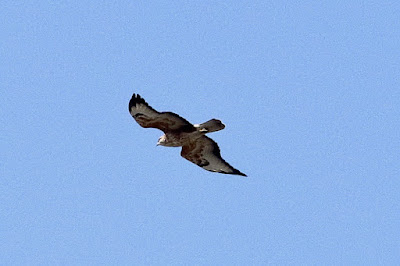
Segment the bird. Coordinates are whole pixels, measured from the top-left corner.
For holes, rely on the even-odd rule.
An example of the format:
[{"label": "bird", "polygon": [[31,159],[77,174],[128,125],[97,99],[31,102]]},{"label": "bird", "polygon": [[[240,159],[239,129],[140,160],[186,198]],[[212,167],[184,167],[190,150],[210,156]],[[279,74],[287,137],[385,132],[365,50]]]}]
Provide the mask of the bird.
[{"label": "bird", "polygon": [[225,125],[218,119],[212,119],[206,122],[199,124],[192,124],[184,118],[173,112],[159,112],[154,109],[138,94],[134,93],[129,102],[129,112],[136,122],[143,128],[156,128],[161,130],[165,133],[158,140],[157,145],[168,147],[182,147],[181,152],[181,156],[191,162],[208,171],[226,174],[248,176],[226,162],[221,156],[220,149],[217,143],[205,134],[225,129]]}]

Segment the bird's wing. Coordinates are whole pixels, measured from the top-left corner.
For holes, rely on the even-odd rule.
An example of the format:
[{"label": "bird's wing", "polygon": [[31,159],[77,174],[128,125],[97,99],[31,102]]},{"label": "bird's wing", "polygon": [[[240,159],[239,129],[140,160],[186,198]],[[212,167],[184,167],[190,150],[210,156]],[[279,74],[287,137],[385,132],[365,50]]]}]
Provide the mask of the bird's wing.
[{"label": "bird's wing", "polygon": [[245,174],[234,168],[230,165],[221,157],[220,150],[216,142],[210,138],[206,136],[202,136],[195,141],[187,143],[182,147],[181,156],[193,163],[196,164],[206,170],[213,172],[217,172],[227,174],[233,174],[237,175],[246,176]]},{"label": "bird's wing", "polygon": [[177,131],[190,132],[195,130],[192,124],[185,119],[174,113],[170,112],[159,112],[154,109],[138,94],[133,94],[133,95],[129,103],[129,112],[139,125],[145,128],[156,128],[161,130],[165,132]]}]

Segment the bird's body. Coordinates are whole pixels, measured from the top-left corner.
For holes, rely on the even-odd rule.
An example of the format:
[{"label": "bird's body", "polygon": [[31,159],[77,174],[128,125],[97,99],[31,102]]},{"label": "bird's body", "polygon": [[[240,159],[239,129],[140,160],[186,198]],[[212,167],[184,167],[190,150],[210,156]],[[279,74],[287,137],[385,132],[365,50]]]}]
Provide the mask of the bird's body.
[{"label": "bird's body", "polygon": [[133,95],[129,103],[129,112],[139,125],[145,128],[157,128],[166,133],[159,138],[157,145],[172,147],[182,147],[181,156],[208,171],[246,176],[246,175],[231,166],[221,157],[219,148],[216,142],[215,142],[204,134],[224,129],[225,125],[220,120],[212,119],[204,123],[193,125],[185,119],[174,113],[170,112],[158,112],[148,105],[140,95]]},{"label": "bird's body", "polygon": [[189,132],[176,132],[178,133],[170,132],[166,133],[162,136],[161,136],[159,140],[158,145],[170,147],[180,147],[185,145],[185,143],[192,142],[196,141],[196,139],[206,134],[201,132],[197,131]]}]

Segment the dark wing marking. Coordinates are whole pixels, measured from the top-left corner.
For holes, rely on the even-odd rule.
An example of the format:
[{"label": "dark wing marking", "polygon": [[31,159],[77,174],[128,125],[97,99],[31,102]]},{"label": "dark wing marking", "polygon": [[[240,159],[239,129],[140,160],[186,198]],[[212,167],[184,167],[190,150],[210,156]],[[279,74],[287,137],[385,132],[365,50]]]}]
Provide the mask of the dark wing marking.
[{"label": "dark wing marking", "polygon": [[216,142],[206,136],[202,136],[194,141],[184,145],[181,152],[181,156],[190,161],[196,164],[206,170],[213,172],[217,172],[227,174],[233,174],[237,175],[246,176],[245,174],[234,168],[230,165],[221,157],[220,150]]},{"label": "dark wing marking", "polygon": [[139,125],[145,128],[156,128],[161,130],[165,132],[177,131],[190,132],[195,130],[192,124],[185,119],[174,113],[170,112],[159,112],[154,109],[138,94],[133,94],[133,95],[129,103],[129,112]]}]

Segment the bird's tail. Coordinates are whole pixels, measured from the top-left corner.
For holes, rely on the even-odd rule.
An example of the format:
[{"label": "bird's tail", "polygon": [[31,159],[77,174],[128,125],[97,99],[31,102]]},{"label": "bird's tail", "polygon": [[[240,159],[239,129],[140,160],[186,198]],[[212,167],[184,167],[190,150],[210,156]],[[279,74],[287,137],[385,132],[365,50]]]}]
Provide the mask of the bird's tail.
[{"label": "bird's tail", "polygon": [[199,132],[210,133],[208,132],[213,132],[221,130],[225,128],[225,126],[220,120],[214,119],[213,119],[201,124],[197,124],[193,125],[198,129]]}]

